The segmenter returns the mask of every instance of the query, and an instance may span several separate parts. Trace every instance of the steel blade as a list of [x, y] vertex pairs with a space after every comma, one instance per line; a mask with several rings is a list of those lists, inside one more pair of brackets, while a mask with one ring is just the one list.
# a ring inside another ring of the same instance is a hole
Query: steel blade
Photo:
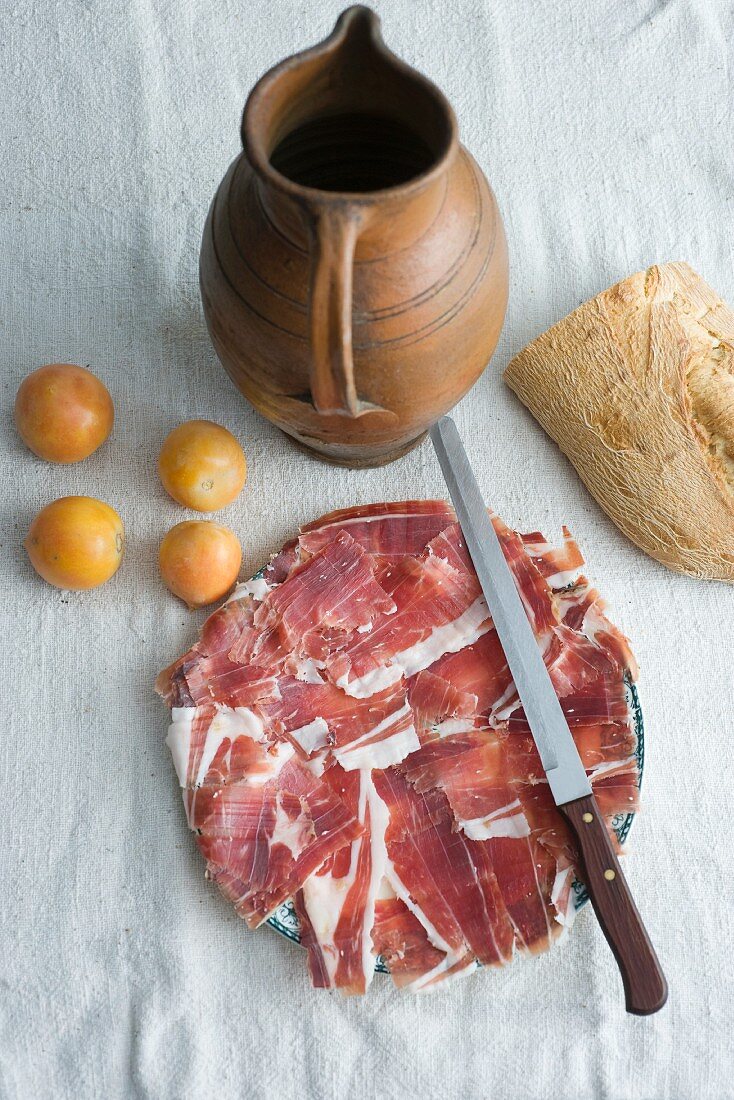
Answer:
[[491, 521], [454, 422], [450, 417], [443, 417], [431, 429], [430, 434], [458, 519], [496, 630], [501, 643], [556, 803], [562, 804], [590, 794], [591, 787], [569, 728], [546, 668], [536, 639], [497, 534]]

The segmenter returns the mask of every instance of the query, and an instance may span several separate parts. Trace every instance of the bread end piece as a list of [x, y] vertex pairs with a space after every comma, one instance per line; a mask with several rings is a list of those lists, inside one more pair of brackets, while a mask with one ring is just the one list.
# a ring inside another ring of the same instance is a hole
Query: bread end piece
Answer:
[[509, 363], [503, 378], [571, 461], [592, 494], [622, 532], [647, 553], [670, 568], [692, 576], [734, 582], [734, 313], [685, 262], [670, 262], [637, 273], [589, 300], [531, 343]]

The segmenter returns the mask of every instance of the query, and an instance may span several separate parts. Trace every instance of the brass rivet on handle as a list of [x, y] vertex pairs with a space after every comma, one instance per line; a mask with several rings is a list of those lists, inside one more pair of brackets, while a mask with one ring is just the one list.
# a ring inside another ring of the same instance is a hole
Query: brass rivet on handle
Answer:
[[608, 881], [614, 880], [616, 876], [616, 872], [612, 869], [606, 869], [604, 872], [604, 878]]
[[582, 820], [586, 823], [591, 823], [593, 820], [593, 813], [587, 812], [582, 815]]

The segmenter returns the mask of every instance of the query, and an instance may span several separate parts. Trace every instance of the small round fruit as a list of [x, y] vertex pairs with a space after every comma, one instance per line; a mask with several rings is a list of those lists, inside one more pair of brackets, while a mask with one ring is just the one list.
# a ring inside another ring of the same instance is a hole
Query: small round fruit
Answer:
[[32, 523], [24, 544], [34, 568], [45, 581], [59, 588], [81, 590], [99, 586], [111, 578], [121, 564], [124, 547], [124, 529], [122, 521], [116, 511], [107, 504], [94, 498], [83, 496], [71, 496], [55, 500], [39, 512]]
[[241, 564], [241, 546], [235, 534], [228, 528], [207, 520], [180, 522], [168, 532], [162, 541], [159, 552], [159, 562], [162, 579], [168, 588], [191, 608], [203, 607], [223, 598], [235, 584]]
[[160, 478], [165, 489], [180, 504], [201, 512], [214, 511], [231, 503], [239, 494], [245, 483], [247, 470], [245, 456], [237, 440], [228, 430], [213, 422], [205, 420], [193, 420], [180, 425], [167, 436], [160, 453], [158, 465]]
[[90, 371], [83, 367], [70, 364], [49, 364], [36, 369], [24, 379], [17, 392], [15, 403], [15, 421], [18, 432], [29, 449], [42, 459], [59, 463], [74, 463], [88, 457], [109, 437], [114, 421], [114, 407], [109, 392], [101, 381]]

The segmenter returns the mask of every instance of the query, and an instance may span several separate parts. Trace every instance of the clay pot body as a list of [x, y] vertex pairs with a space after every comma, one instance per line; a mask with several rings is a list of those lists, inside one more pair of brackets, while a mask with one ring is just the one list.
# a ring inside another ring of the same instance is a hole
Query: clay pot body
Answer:
[[390, 53], [380, 39], [378, 18], [365, 7], [346, 10], [329, 39], [269, 71], [252, 90], [243, 115], [243, 152], [230, 167], [212, 203], [204, 233], [199, 271], [207, 325], [219, 358], [239, 389], [262, 414], [305, 446], [330, 460], [350, 465], [374, 465], [393, 459], [415, 445], [429, 426], [461, 398], [486, 366], [498, 339], [506, 309], [508, 277], [506, 243], [496, 201], [480, 169], [458, 141], [455, 116], [441, 91]]

